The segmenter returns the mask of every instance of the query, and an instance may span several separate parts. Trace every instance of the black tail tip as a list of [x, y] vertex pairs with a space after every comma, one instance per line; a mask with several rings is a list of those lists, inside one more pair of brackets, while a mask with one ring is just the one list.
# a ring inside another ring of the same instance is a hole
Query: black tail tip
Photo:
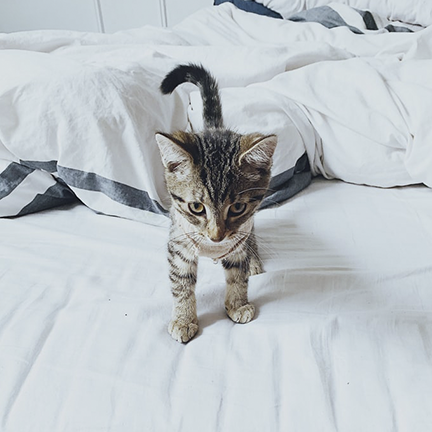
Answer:
[[172, 71], [168, 74], [167, 74], [163, 80], [160, 85], [160, 90], [164, 95], [169, 94], [171, 94], [174, 90], [176, 86], [173, 86], [172, 82], [173, 80]]
[[162, 82], [160, 86], [160, 91], [164, 94], [171, 94], [175, 89], [179, 85], [185, 82], [192, 82], [196, 84], [200, 80], [202, 76], [205, 76], [209, 74], [208, 72], [202, 65], [190, 63], [177, 66], [166, 75]]

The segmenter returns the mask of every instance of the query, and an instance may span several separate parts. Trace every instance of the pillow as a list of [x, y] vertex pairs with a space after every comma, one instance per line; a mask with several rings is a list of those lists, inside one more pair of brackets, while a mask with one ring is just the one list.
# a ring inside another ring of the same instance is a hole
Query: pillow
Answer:
[[[388, 19], [424, 26], [432, 25], [432, 2], [428, 0], [336, 0], [333, 3], [345, 4], [358, 9], [372, 11]], [[279, 14], [286, 19], [300, 11], [330, 4], [329, 0], [256, 0], [256, 2]]]
[[[136, 62], [120, 63], [118, 68], [95, 62], [78, 61], [64, 56], [20, 50], [0, 50], [0, 112], [0, 207], [0, 216], [20, 215], [71, 201], [75, 195], [86, 205], [98, 212], [159, 224], [161, 215], [165, 215], [169, 200], [163, 177], [163, 169], [154, 136], [155, 131], [186, 128], [187, 98], [161, 97], [158, 87], [162, 78]], [[147, 60], [156, 64], [151, 52]], [[144, 65], [146, 54], [143, 47], [142, 58]]]

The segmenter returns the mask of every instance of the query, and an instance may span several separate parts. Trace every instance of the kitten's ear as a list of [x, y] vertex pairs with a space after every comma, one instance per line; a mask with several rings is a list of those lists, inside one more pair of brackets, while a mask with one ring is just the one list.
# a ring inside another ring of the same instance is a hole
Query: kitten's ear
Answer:
[[257, 168], [267, 168], [271, 165], [271, 161], [277, 144], [277, 139], [276, 135], [265, 136], [252, 134], [243, 136], [240, 141], [240, 149], [239, 164], [246, 163]]
[[187, 145], [175, 137], [167, 134], [156, 133], [155, 137], [161, 154], [163, 165], [170, 171], [174, 171], [180, 166], [184, 164], [193, 162], [193, 158], [191, 154], [187, 149]]

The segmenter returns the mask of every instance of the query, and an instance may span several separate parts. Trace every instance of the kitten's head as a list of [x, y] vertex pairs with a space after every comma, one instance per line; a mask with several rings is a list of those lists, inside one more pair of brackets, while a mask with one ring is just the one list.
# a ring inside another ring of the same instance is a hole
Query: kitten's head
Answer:
[[193, 234], [192, 238], [198, 245], [234, 244], [247, 238], [252, 227], [252, 217], [258, 208], [268, 188], [273, 154], [277, 141], [275, 135], [265, 136], [257, 134], [243, 135], [224, 129], [212, 129], [198, 134], [192, 133], [178, 132], [170, 135], [159, 133], [156, 136], [165, 170], [167, 188], [172, 198], [172, 214], [177, 222], [182, 226], [185, 233]]

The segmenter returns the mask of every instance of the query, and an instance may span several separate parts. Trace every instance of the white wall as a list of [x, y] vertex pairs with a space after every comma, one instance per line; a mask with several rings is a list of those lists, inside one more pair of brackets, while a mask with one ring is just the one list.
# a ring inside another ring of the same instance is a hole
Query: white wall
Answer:
[[98, 26], [95, 8], [95, 4], [93, 0], [0, 0], [0, 31], [5, 32], [42, 29], [70, 29], [84, 31], [98, 31]]
[[213, 5], [213, 0], [165, 0], [167, 12], [168, 27], [176, 24], [197, 10], [201, 8], [206, 7]]
[[64, 29], [84, 31], [101, 31], [112, 32], [124, 29], [139, 27], [146, 24], [158, 26], [165, 24], [169, 26], [174, 25], [198, 9], [212, 5], [214, 0], [0, 0], [0, 32], [7, 32], [42, 29]]

